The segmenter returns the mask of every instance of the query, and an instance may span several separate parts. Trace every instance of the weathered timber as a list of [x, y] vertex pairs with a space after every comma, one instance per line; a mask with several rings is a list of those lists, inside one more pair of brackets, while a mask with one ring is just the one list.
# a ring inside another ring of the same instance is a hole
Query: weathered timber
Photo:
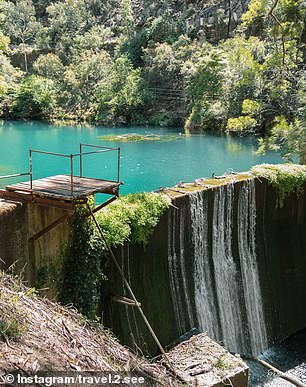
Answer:
[[101, 193], [117, 195], [118, 189], [120, 184], [116, 181], [103, 180], [83, 177], [73, 176], [73, 192], [71, 189], [71, 177], [68, 175], [57, 175], [32, 181], [32, 189], [29, 181], [6, 186], [6, 190], [10, 192], [15, 192], [21, 194], [26, 194], [30, 193], [36, 196], [67, 200], [68, 201], [73, 201], [76, 199], [83, 199], [97, 193]]
[[248, 366], [242, 361], [240, 357], [234, 356], [227, 351], [221, 346], [208, 337], [206, 333], [202, 333], [192, 337], [187, 341], [182, 342], [176, 346], [167, 354], [179, 378], [189, 386], [218, 387], [229, 385], [237, 387], [247, 387], [248, 383]]

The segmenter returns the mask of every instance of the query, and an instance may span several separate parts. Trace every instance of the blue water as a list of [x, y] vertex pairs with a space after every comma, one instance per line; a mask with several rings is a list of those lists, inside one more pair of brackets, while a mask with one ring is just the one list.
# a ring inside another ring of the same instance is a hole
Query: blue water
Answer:
[[[166, 128], [147, 128], [143, 127], [119, 128], [91, 126], [57, 126], [39, 122], [2, 121], [0, 125], [0, 175], [29, 171], [29, 148], [64, 153], [78, 153], [80, 142], [112, 147], [121, 146], [121, 179], [124, 183], [121, 189], [121, 193], [156, 190], [161, 187], [172, 186], [181, 181], [188, 182], [201, 177], [209, 177], [214, 173], [218, 175], [230, 170], [239, 172], [248, 170], [251, 166], [261, 163], [275, 163], [282, 162], [280, 156], [274, 153], [269, 153], [263, 156], [254, 155], [258, 144], [256, 138], [241, 138], [207, 133], [202, 135], [180, 136], [182, 129]], [[110, 179], [116, 179], [116, 152], [90, 156], [86, 156], [84, 171], [84, 176]], [[34, 178], [39, 178], [56, 174], [69, 173], [69, 159], [59, 159], [52, 156], [43, 156], [34, 154]], [[130, 142], [126, 143], [103, 141], [103, 135], [136, 133], [146, 134], [151, 133], [168, 136], [177, 135], [176, 139], [172, 141]], [[79, 170], [79, 164], [77, 159], [73, 166], [76, 174]], [[13, 180], [0, 180], [1, 187]]]

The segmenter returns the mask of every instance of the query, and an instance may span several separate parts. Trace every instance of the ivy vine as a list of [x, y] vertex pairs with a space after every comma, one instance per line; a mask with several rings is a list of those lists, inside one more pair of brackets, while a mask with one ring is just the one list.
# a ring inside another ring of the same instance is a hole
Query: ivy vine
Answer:
[[[100, 284], [104, 277], [101, 269], [103, 257], [108, 253], [99, 236], [86, 206], [77, 206], [71, 225], [71, 238], [70, 243], [66, 250], [60, 298], [61, 302], [65, 304], [73, 304], [83, 314], [91, 319], [95, 317], [100, 296]], [[161, 216], [169, 204], [170, 200], [165, 194], [151, 193], [139, 193], [122, 196], [99, 212], [96, 217], [110, 246], [115, 247], [127, 241], [146, 244]]]

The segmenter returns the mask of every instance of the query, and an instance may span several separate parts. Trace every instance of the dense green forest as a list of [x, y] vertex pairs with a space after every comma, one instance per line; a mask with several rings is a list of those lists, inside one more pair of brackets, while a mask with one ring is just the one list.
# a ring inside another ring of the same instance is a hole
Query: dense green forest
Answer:
[[297, 0], [260, 0], [242, 1], [238, 12], [236, 2], [210, 0], [203, 5], [204, 1], [124, 0], [64, 0], [60, 1], [41, 0], [0, 1], [0, 115], [4, 118], [90, 121], [105, 124], [183, 125], [189, 131], [220, 130], [241, 134], [246, 133], [263, 134], [259, 150], [280, 149], [288, 159], [298, 152], [302, 162], [306, 162], [306, 81], [305, 68], [306, 58], [305, 3]]

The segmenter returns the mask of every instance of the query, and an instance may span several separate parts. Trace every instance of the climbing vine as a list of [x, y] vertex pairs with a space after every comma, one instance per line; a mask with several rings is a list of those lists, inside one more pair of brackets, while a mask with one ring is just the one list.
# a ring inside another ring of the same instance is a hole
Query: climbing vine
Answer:
[[[67, 248], [65, 256], [60, 299], [62, 303], [75, 305], [81, 313], [90, 318], [95, 317], [100, 296], [99, 291], [101, 282], [104, 278], [101, 267], [103, 257], [107, 252], [88, 213], [86, 206], [77, 206], [71, 225], [72, 231], [70, 244]], [[146, 244], [160, 217], [169, 205], [170, 200], [165, 194], [151, 193], [138, 193], [121, 197], [98, 213], [96, 217], [110, 246], [115, 247], [127, 241]]]
[[278, 198], [277, 207], [282, 207], [284, 203], [285, 198], [292, 193], [296, 192], [298, 195], [302, 192], [304, 187], [306, 183], [306, 166], [302, 165], [292, 164], [281, 164], [277, 165], [264, 164], [258, 165], [252, 168], [252, 173], [256, 176], [266, 178], [271, 184], [278, 194]]
[[62, 279], [62, 284], [61, 288], [60, 301], [65, 304], [73, 304], [81, 313], [90, 318], [95, 318], [97, 307], [99, 299], [99, 285], [103, 277], [101, 269], [101, 257], [102, 253], [101, 244], [96, 235], [94, 225], [90, 217], [88, 217], [88, 209], [84, 206], [77, 206], [71, 225], [71, 236], [70, 243], [66, 250]]

